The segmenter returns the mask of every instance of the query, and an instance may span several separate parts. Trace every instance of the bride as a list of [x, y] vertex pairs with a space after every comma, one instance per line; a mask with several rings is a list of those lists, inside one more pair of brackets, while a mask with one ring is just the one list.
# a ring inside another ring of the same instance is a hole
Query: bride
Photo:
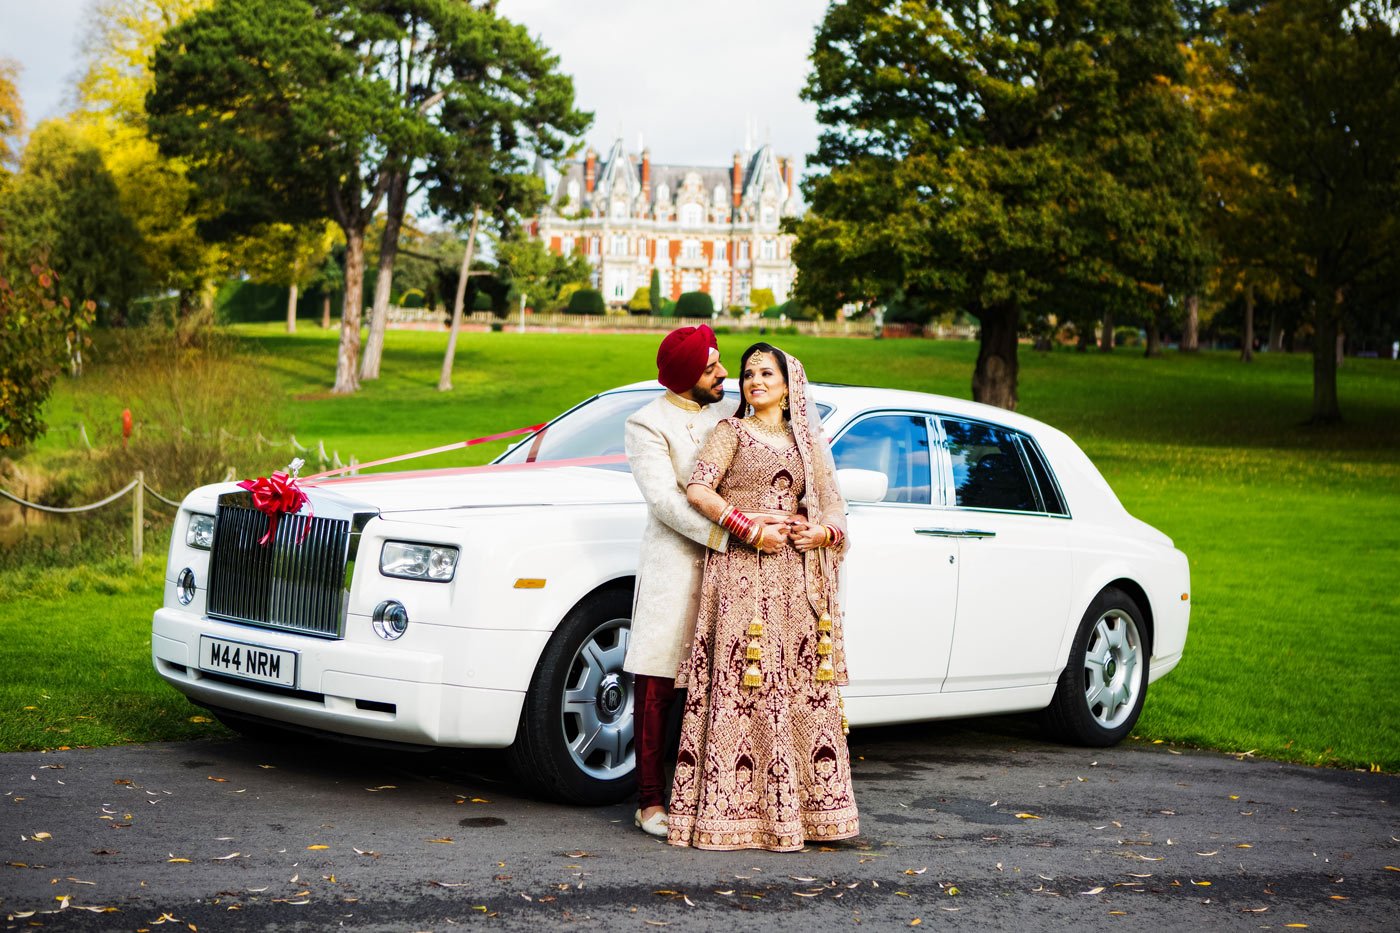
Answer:
[[[707, 553], [695, 639], [678, 673], [677, 686], [688, 690], [669, 815], [669, 843], [708, 849], [800, 850], [806, 842], [848, 838], [859, 834], [839, 686], [847, 682], [836, 572], [846, 549], [845, 507], [836, 484], [833, 460], [800, 361], [767, 343], [757, 343], [742, 355], [740, 370], [741, 403], [736, 416], [720, 422], [701, 451], [686, 494], [693, 507], [731, 532], [728, 551]], [[777, 515], [786, 527], [790, 546], [766, 555], [743, 543], [757, 539], [754, 515]]]

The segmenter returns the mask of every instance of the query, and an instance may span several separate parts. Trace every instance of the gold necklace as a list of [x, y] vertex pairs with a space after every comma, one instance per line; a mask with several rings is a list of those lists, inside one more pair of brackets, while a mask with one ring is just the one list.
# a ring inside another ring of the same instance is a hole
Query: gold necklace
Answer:
[[772, 425], [752, 415], [743, 419], [745, 424], [757, 433], [763, 434], [776, 439], [786, 441], [792, 437], [790, 424], [784, 419], [779, 425]]

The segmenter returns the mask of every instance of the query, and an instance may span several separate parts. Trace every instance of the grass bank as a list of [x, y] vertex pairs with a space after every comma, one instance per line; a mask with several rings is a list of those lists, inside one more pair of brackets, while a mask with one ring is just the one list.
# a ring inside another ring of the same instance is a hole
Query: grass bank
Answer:
[[[1038, 354], [1022, 350], [1020, 411], [1069, 431], [1094, 459], [1130, 511], [1170, 534], [1192, 560], [1193, 625], [1182, 665], [1151, 689], [1138, 736], [1312, 763], [1400, 770], [1400, 692], [1392, 687], [1400, 655], [1400, 384], [1400, 364], [1348, 359], [1338, 378], [1346, 424], [1324, 428], [1304, 427], [1311, 393], [1311, 361], [1306, 356], [1266, 355], [1248, 367], [1225, 353], [1175, 354], [1149, 361], [1132, 352]], [[466, 334], [459, 345], [452, 393], [435, 391], [445, 335], [403, 331], [389, 334], [383, 377], [348, 399], [331, 395], [337, 334], [313, 329], [288, 337], [272, 325], [250, 325], [234, 331], [268, 390], [249, 397], [281, 429], [363, 461], [534, 423], [605, 387], [653, 377], [655, 335]], [[159, 598], [160, 543], [153, 541], [145, 570], [130, 578], [113, 563], [91, 579], [60, 568], [0, 573], [0, 609], [16, 621], [42, 606], [46, 638], [0, 641], [0, 670], [34, 672], [0, 685], [0, 747], [9, 749], [178, 737], [217, 727], [189, 721], [199, 713], [161, 686], [150, 671], [147, 622]], [[774, 340], [802, 358], [815, 379], [916, 389], [967, 398], [975, 344], [824, 339], [783, 336]], [[55, 430], [30, 456], [60, 458], [73, 441], [65, 413], [81, 411], [98, 423], [115, 425], [124, 404], [92, 385], [64, 384], [49, 409]], [[504, 448], [498, 443], [441, 456], [420, 465], [444, 466], [484, 462]], [[237, 464], [245, 475], [280, 467], [291, 453], [268, 450], [262, 462]], [[748, 338], [723, 334], [720, 349], [735, 361]], [[97, 636], [115, 638], [96, 654], [89, 647]]]

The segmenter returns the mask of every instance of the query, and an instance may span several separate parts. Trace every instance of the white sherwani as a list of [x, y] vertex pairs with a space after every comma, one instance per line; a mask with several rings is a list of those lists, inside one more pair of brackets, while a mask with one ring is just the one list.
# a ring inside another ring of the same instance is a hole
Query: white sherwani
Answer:
[[702, 444], [731, 407], [721, 403], [704, 406], [669, 391], [631, 416], [626, 423], [625, 448], [634, 479], [648, 505], [648, 522], [642, 538], [629, 645], [623, 669], [636, 674], [674, 679], [682, 658], [688, 653], [695, 625], [706, 548], [725, 551], [729, 534], [696, 511], [686, 499], [686, 488]]

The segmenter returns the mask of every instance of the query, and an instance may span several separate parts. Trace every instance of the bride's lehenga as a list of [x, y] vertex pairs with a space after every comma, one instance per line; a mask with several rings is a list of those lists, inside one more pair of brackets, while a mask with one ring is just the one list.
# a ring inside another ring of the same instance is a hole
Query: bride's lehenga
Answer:
[[[825, 563], [814, 552], [805, 556], [789, 546], [769, 555], [733, 541], [726, 553], [710, 552], [705, 566], [697, 625], [690, 655], [681, 665], [676, 684], [688, 690], [669, 815], [670, 843], [722, 850], [754, 848], [793, 852], [809, 841], [844, 839], [859, 834], [838, 685], [846, 681], [841, 632], [812, 603], [822, 606], [820, 581], [811, 581]], [[733, 507], [745, 511], [796, 515], [806, 482], [803, 460], [790, 432], [777, 436], [751, 419], [721, 421], [700, 454], [691, 482], [709, 484]]]

